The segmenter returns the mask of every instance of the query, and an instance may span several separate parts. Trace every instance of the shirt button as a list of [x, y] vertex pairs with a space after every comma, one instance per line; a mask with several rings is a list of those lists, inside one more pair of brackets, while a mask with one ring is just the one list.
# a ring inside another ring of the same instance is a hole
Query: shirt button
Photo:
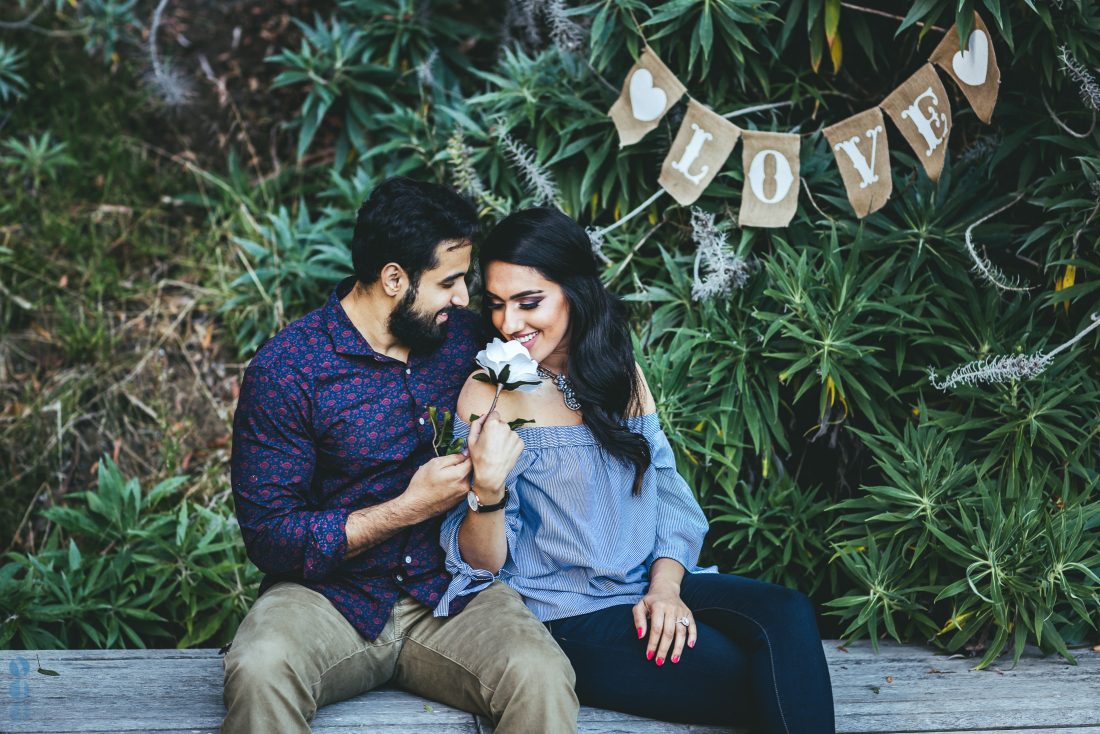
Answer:
[[411, 368], [407, 368], [405, 371], [406, 374], [409, 375], [411, 374]]
[[420, 419], [419, 417], [419, 423], [420, 425], [424, 425], [425, 424], [425, 420], [422, 416]]
[[395, 577], [396, 581], [400, 582], [404, 580], [403, 576], [400, 574], [395, 574]]
[[406, 556], [404, 560], [405, 564], [410, 564], [414, 561], [413, 560], [411, 556]]

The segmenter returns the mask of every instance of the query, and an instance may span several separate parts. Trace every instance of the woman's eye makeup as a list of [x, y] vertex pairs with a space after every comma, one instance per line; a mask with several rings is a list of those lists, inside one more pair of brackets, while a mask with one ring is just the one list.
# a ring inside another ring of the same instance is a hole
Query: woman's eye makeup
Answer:
[[[533, 302], [520, 303], [518, 307], [522, 310], [531, 310], [537, 308], [541, 301], [541, 299]], [[497, 310], [505, 304], [498, 302], [490, 302], [487, 306], [489, 310]]]

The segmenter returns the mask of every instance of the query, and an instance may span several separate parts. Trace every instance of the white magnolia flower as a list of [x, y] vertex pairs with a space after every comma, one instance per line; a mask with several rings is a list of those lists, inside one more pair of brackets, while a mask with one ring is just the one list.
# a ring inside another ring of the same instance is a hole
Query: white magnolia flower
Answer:
[[532, 391], [536, 389], [540, 382], [537, 362], [532, 359], [526, 347], [521, 343], [515, 340], [505, 342], [495, 337], [476, 357], [476, 363], [486, 370], [488, 376], [478, 375], [474, 378], [498, 386], [498, 395], [501, 390], [511, 390]]

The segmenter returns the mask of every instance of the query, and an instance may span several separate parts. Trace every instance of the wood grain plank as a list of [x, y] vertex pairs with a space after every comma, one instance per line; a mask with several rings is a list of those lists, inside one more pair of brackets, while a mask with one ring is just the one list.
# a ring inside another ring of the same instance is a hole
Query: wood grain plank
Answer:
[[[1100, 654], [1086, 650], [1077, 652], [1078, 666], [1029, 649], [1015, 669], [1007, 656], [994, 665], [998, 670], [973, 671], [977, 659], [938, 655], [928, 648], [883, 643], [877, 656], [865, 640], [838, 651], [836, 641], [825, 641], [822, 646], [830, 665], [839, 732], [843, 734], [944, 734], [962, 731], [977, 734], [1026, 730], [1028, 734], [1100, 734]], [[137, 732], [164, 734], [216, 732], [224, 714], [222, 699], [222, 658], [214, 648], [187, 650], [105, 650], [45, 651], [25, 651], [0, 651], [0, 682], [5, 693], [13, 681], [8, 664], [22, 656], [30, 665], [25, 721], [14, 720], [0, 707], [0, 731], [15, 734]], [[398, 690], [383, 688], [321, 709], [314, 721], [314, 731], [324, 734], [342, 734], [367, 728], [393, 734], [489, 734], [492, 725], [469, 714]], [[672, 734], [716, 734], [736, 731], [731, 729], [671, 724], [588, 707], [582, 708], [578, 731], [593, 734], [668, 732]], [[33, 672], [41, 660], [42, 667], [58, 671], [59, 676], [44, 676]]]

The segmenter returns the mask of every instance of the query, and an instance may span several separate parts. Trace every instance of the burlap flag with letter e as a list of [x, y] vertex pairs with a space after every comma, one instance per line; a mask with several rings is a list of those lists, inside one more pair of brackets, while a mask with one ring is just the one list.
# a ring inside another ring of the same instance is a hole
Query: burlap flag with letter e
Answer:
[[884, 121], [881, 110], [872, 108], [826, 128], [824, 134], [833, 152], [845, 186], [849, 200], [857, 217], [862, 218], [884, 206], [892, 192], [892, 180], [889, 162], [889, 150]]
[[941, 67], [954, 79], [980, 119], [989, 124], [997, 99], [1000, 81], [1000, 73], [996, 60], [991, 36], [980, 16], [975, 12], [975, 22], [964, 49], [960, 48], [958, 29], [953, 25], [933, 52], [929, 60]]
[[677, 135], [663, 163], [658, 181], [683, 207], [695, 202], [721, 169], [734, 148], [741, 132], [739, 128], [693, 99], [689, 99], [688, 109]]
[[917, 156], [930, 179], [937, 182], [942, 171], [951, 124], [951, 111], [945, 90], [932, 64], [926, 64], [884, 100], [881, 106], [889, 115]]
[[796, 212], [799, 187], [800, 165], [800, 136], [795, 134], [748, 131], [743, 131], [743, 151], [744, 183], [738, 225], [774, 228], [787, 226]]
[[687, 89], [647, 45], [627, 76], [619, 97], [608, 113], [613, 120], [619, 134], [620, 148], [637, 142], [658, 125], [660, 120], [683, 95]]

